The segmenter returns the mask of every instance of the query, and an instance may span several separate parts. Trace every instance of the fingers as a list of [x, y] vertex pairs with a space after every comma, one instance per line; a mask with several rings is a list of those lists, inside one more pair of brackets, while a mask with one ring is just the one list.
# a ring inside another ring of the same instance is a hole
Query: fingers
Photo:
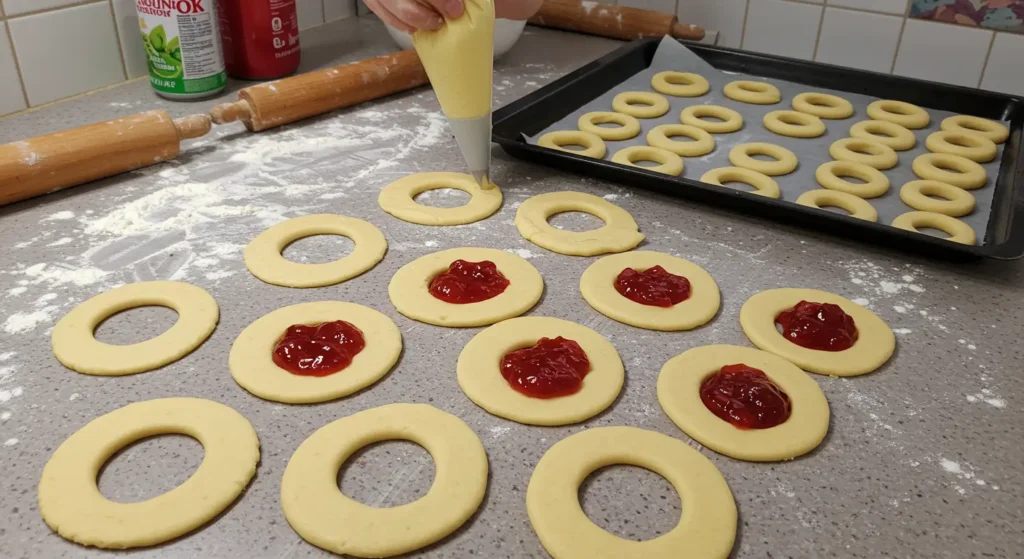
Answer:
[[440, 28], [443, 24], [443, 19], [431, 9], [413, 0], [364, 0], [367, 6], [385, 22], [395, 28], [408, 33], [413, 33], [419, 29], [434, 30]]
[[444, 15], [447, 19], [454, 19], [460, 17], [464, 11], [464, 7], [463, 0], [419, 0], [419, 1], [432, 7], [437, 12]]

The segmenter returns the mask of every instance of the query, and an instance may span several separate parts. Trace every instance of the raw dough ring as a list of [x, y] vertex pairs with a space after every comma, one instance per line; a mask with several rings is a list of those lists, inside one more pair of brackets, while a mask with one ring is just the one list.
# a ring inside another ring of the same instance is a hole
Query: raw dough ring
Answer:
[[[527, 312], [538, 302], [544, 291], [543, 278], [533, 265], [521, 257], [502, 250], [487, 248], [456, 248], [425, 255], [405, 265], [397, 271], [391, 280], [388, 291], [392, 303], [400, 313], [414, 320], [434, 325], [450, 327], [473, 327], [489, 325]], [[459, 259], [474, 262], [489, 261], [494, 262], [501, 273], [510, 283], [504, 292], [488, 300], [466, 304], [454, 304], [435, 298], [429, 291], [429, 286], [434, 277], [448, 269], [452, 262]]]
[[[713, 134], [731, 133], [741, 129], [743, 125], [743, 118], [738, 112], [725, 107], [713, 105], [695, 105], [687, 107], [681, 112], [680, 119], [682, 124], [693, 126]], [[722, 122], [705, 120], [701, 117], [712, 117], [722, 120]]]
[[[939, 213], [954, 217], [958, 217], [970, 214], [974, 210], [976, 202], [974, 196], [964, 190], [942, 182], [931, 180], [917, 180], [906, 183], [901, 189], [900, 194], [901, 200], [907, 205], [916, 210]], [[940, 201], [928, 196], [937, 196], [945, 199]]]
[[916, 144], [916, 137], [909, 129], [894, 123], [881, 120], [867, 120], [853, 124], [850, 129], [850, 137], [874, 141], [887, 146], [897, 151], [905, 151], [913, 148]]
[[[734, 544], [737, 525], [737, 510], [728, 484], [711, 461], [682, 441], [657, 432], [622, 426], [591, 428], [572, 435], [553, 445], [538, 462], [529, 482], [526, 498], [527, 510], [531, 523], [546, 551], [555, 559], [629, 558], [662, 559], [689, 557], [708, 559], [726, 559]], [[579, 503], [579, 488], [586, 478], [599, 469], [616, 464], [634, 465], [655, 472], [671, 483], [690, 513], [683, 513], [678, 524], [669, 532], [653, 539], [639, 542], [621, 538], [600, 528], [587, 517]]]
[[[587, 420], [608, 408], [618, 396], [624, 383], [624, 369], [618, 353], [613, 345], [596, 331], [572, 322], [556, 318], [531, 316], [510, 319], [491, 326], [473, 337], [461, 352], [457, 363], [457, 378], [462, 391], [477, 405], [491, 414], [523, 424], [549, 426], [567, 425]], [[551, 399], [533, 398], [522, 394], [511, 388], [501, 373], [500, 364], [506, 353], [534, 345], [541, 337], [554, 338], [560, 336], [576, 341], [586, 353], [593, 369], [584, 377], [580, 391], [571, 395]]]
[[878, 217], [877, 210], [868, 202], [862, 198], [846, 192], [835, 190], [821, 189], [808, 191], [802, 194], [797, 198], [796, 203], [802, 205], [819, 209], [830, 206], [841, 208], [850, 213], [850, 217], [862, 219], [872, 222], [877, 222]]
[[[657, 381], [658, 400], [666, 415], [685, 433], [701, 444], [717, 452], [740, 460], [763, 462], [789, 460], [810, 452], [820, 444], [828, 431], [830, 415], [828, 402], [820, 387], [812, 378], [787, 360], [768, 352], [746, 347], [727, 345], [710, 345], [691, 349], [669, 360], [662, 368]], [[740, 429], [713, 414], [701, 400], [700, 391], [703, 382], [726, 365], [744, 364], [762, 371], [787, 394], [792, 404], [790, 417], [780, 425], [766, 429]]]
[[[585, 113], [578, 120], [578, 127], [581, 131], [593, 134], [604, 140], [615, 141], [626, 140], [637, 136], [641, 130], [640, 124], [636, 118], [619, 112], [601, 111]], [[608, 128], [597, 125], [607, 123], [617, 124], [618, 128]]]
[[[371, 308], [352, 303], [336, 301], [321, 301], [304, 303], [283, 307], [261, 317], [244, 329], [232, 345], [229, 355], [229, 369], [234, 380], [243, 388], [254, 395], [265, 400], [293, 404], [306, 404], [330, 401], [349, 395], [375, 383], [389, 372], [398, 360], [403, 346], [401, 333], [393, 321], [385, 315]], [[350, 365], [341, 371], [324, 377], [295, 375], [277, 366], [272, 359], [274, 348], [289, 327], [296, 324], [315, 325], [342, 319], [354, 325], [363, 333], [366, 346], [353, 359]]]
[[859, 138], [846, 138], [835, 141], [829, 148], [830, 155], [837, 160], [864, 164], [880, 170], [890, 169], [898, 164], [898, 155], [892, 148], [876, 141]]
[[657, 92], [678, 97], [697, 97], [706, 94], [710, 88], [709, 82], [704, 78], [698, 74], [673, 71], [663, 71], [656, 74], [652, 79], [652, 86]]
[[739, 167], [724, 167], [707, 171], [699, 181], [723, 187], [723, 182], [740, 182], [751, 186], [755, 188], [752, 194], [778, 199], [781, 195], [779, 186], [771, 177], [752, 170]]
[[942, 153], [926, 153], [915, 158], [912, 164], [912, 168], [915, 174], [923, 179], [940, 181], [967, 190], [979, 189], [987, 183], [987, 173], [981, 165], [964, 157]]
[[[133, 403], [90, 421], [61, 444], [44, 467], [38, 488], [39, 509], [46, 523], [62, 537], [80, 544], [109, 549], [122, 549], [154, 545], [171, 540], [201, 527], [229, 507], [243, 492], [255, 473], [260, 456], [258, 436], [247, 419], [230, 407], [209, 400], [194, 398], [166, 398]], [[97, 488], [97, 479], [104, 464], [118, 451], [141, 439], [164, 434], [182, 434], [194, 438], [203, 446], [204, 456], [199, 468], [182, 484], [167, 492], [142, 502], [122, 503], [106, 499]]]
[[[872, 372], [882, 366], [891, 356], [895, 348], [895, 336], [887, 324], [870, 310], [836, 294], [810, 289], [778, 288], [757, 293], [746, 301], [740, 311], [740, 322], [743, 330], [754, 345], [791, 362], [808, 372], [834, 376], [856, 376]], [[854, 320], [860, 336], [852, 347], [843, 351], [834, 352], [815, 350], [800, 346], [788, 340], [777, 330], [775, 320], [779, 314], [794, 307], [801, 301], [836, 304]]]
[[[752, 170], [770, 176], [784, 175], [792, 172], [796, 169], [798, 162], [796, 155], [791, 151], [779, 145], [761, 142], [738, 144], [730, 150], [729, 157], [730, 162], [735, 166]], [[775, 161], [766, 161], [755, 159], [751, 155], [766, 155], [775, 159]]]
[[[152, 281], [124, 285], [91, 298], [80, 304], [58, 322], [52, 332], [52, 345], [55, 357], [68, 368], [84, 374], [103, 376], [119, 376], [151, 371], [180, 359], [201, 345], [214, 330], [219, 320], [219, 309], [215, 300], [203, 289], [186, 283], [167, 281]], [[126, 345], [114, 345], [101, 342], [94, 337], [95, 329], [107, 318], [122, 311], [144, 306], [163, 306], [174, 310], [179, 314], [175, 324], [158, 336], [142, 342]]]
[[926, 140], [926, 146], [929, 151], [936, 153], [947, 153], [960, 156], [979, 163], [986, 163], [995, 159], [998, 151], [996, 144], [988, 138], [980, 134], [951, 131], [939, 131], [929, 135]]
[[669, 104], [666, 98], [655, 93], [647, 92], [624, 92], [615, 96], [612, 103], [612, 107], [614, 111], [638, 118], [657, 118], [667, 113], [669, 109]]
[[[612, 162], [639, 168], [649, 171], [661, 173], [673, 176], [678, 176], [682, 173], [684, 166], [683, 160], [676, 154], [668, 150], [650, 146], [629, 146], [620, 150], [613, 155]], [[636, 165], [634, 161], [652, 161], [660, 165], [650, 167]]]
[[942, 130], [980, 135], [986, 137], [997, 144], [1002, 144], [1009, 138], [1009, 128], [1005, 125], [999, 122], [987, 119], [966, 115], [956, 115], [944, 119], [940, 126]]
[[[459, 418], [426, 404], [397, 403], [366, 410], [332, 422], [317, 430], [299, 446], [289, 461], [281, 480], [281, 504], [286, 519], [299, 536], [311, 544], [336, 554], [363, 557], [388, 557], [414, 551], [445, 538], [466, 522], [477, 510], [486, 492], [488, 465], [485, 449], [474, 431]], [[373, 443], [390, 440], [406, 440], [416, 443], [429, 452], [435, 463], [435, 479], [426, 495], [410, 503], [389, 508], [368, 506], [345, 495], [339, 490], [337, 478], [340, 467], [357, 451]]]
[[[410, 223], [435, 226], [461, 225], [477, 222], [490, 216], [500, 208], [502, 201], [502, 192], [496, 185], [484, 190], [471, 175], [449, 172], [430, 172], [410, 175], [393, 182], [382, 189], [378, 199], [379, 204], [383, 210], [397, 218]], [[415, 202], [414, 198], [423, 192], [445, 188], [458, 189], [471, 195], [471, 200], [463, 206], [447, 208], [427, 206]]]
[[[681, 258], [654, 251], [632, 251], [601, 258], [588, 267], [580, 278], [580, 291], [587, 303], [597, 311], [614, 320], [640, 328], [662, 331], [675, 331], [690, 330], [706, 324], [717, 314], [720, 306], [720, 294], [718, 286], [710, 274], [698, 265]], [[672, 274], [683, 276], [691, 283], [691, 297], [669, 308], [646, 305], [633, 301], [620, 294], [614, 286], [617, 277], [626, 267], [642, 271], [659, 265]]]
[[869, 104], [866, 111], [868, 116], [872, 119], [891, 122], [909, 129], [918, 129], [927, 127], [930, 122], [930, 117], [927, 111], [913, 104], [894, 100], [879, 100]]
[[821, 136], [827, 131], [824, 123], [819, 117], [804, 113], [790, 110], [779, 110], [767, 113], [763, 119], [763, 124], [768, 130], [780, 135], [797, 138], [813, 138]]
[[950, 236], [944, 240], [969, 245], [975, 245], [977, 241], [976, 233], [969, 225], [962, 221], [953, 217], [939, 213], [923, 211], [914, 211], [902, 214], [892, 221], [892, 226], [914, 232], [920, 232], [919, 227], [928, 227], [938, 229]]
[[778, 103], [781, 99], [781, 94], [777, 87], [768, 83], [756, 81], [741, 80], [731, 82], [725, 86], [723, 91], [727, 98], [746, 103], [764, 105]]
[[[817, 168], [815, 176], [819, 184], [824, 188], [847, 193], [867, 199], [880, 197], [888, 191], [890, 183], [886, 175], [877, 169], [864, 164], [846, 161], [831, 161], [823, 164]], [[864, 183], [856, 183], [844, 180], [842, 176], [850, 176], [865, 181]]]
[[[530, 242], [559, 254], [581, 256], [589, 256], [621, 252], [632, 249], [645, 239], [634, 219], [628, 212], [600, 197], [584, 193], [566, 191], [541, 194], [524, 201], [516, 212], [515, 224], [521, 235]], [[604, 226], [594, 230], [579, 232], [556, 229], [546, 221], [553, 215], [571, 211], [584, 212], [596, 216], [605, 222]]]
[[792, 102], [793, 109], [805, 113], [825, 119], [843, 119], [848, 118], [854, 114], [854, 107], [849, 101], [838, 96], [815, 92], [808, 92], [797, 95]]
[[[654, 127], [646, 136], [648, 144], [654, 147], [664, 149], [683, 157], [697, 157], [705, 155], [715, 150], [715, 141], [709, 132], [695, 126], [680, 124], [664, 124]], [[695, 141], [684, 142], [672, 140], [673, 136], [686, 136]]]
[[[603, 140], [595, 134], [579, 131], [562, 130], [549, 132], [540, 137], [537, 142], [538, 146], [554, 149], [586, 157], [601, 159], [605, 156], [607, 149]], [[565, 145], [578, 145], [584, 147], [583, 151], [564, 148]]]

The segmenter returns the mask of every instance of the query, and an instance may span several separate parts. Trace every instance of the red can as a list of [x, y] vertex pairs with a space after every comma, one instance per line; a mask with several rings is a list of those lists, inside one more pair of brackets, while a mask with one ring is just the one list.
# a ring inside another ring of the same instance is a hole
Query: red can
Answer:
[[300, 49], [298, 20], [295, 0], [217, 0], [224, 55], [227, 73], [236, 78], [257, 80], [278, 78], [296, 72], [300, 63]]

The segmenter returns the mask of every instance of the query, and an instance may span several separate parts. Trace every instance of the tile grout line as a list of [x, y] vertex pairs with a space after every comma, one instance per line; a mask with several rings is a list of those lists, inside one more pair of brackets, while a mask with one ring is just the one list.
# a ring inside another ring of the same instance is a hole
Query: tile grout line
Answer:
[[908, 18], [903, 18], [901, 25], [897, 43], [894, 50], [893, 59], [890, 66], [890, 74], [895, 74], [895, 67], [897, 62], [903, 39]]
[[823, 29], [823, 25], [825, 14], [827, 8], [823, 4], [821, 7], [821, 14], [819, 18], [819, 22], [814, 47], [812, 53], [811, 61], [817, 60], [817, 56]]
[[865, 13], [880, 15], [887, 15], [893, 17], [901, 17], [900, 13], [897, 13], [861, 8], [841, 6], [832, 4], [827, 4], [820, 2], [816, 2], [808, 0], [784, 0], [787, 2], [808, 5], [833, 8], [839, 10], [844, 10]]
[[21, 66], [14, 41], [12, 32], [9, 24], [9, 20], [5, 20], [2, 22], [5, 29], [19, 83], [26, 109], [27, 108], [31, 107], [24, 78], [22, 73]]
[[25, 17], [58, 11], [66, 9], [104, 2], [108, 0], [81, 0], [76, 2], [59, 6], [26, 12], [12, 15], [12, 14], [7, 15], [8, 21]]
[[[322, 21], [321, 25], [325, 24], [327, 23], [326, 4], [328, 0], [320, 0], [321, 8]], [[358, 0], [356, 0], [356, 4], [355, 9], [358, 14]]]
[[984, 62], [982, 65], [981, 72], [979, 76], [977, 88], [981, 89], [984, 78], [987, 68], [994, 46], [995, 41], [997, 37], [998, 33], [992, 31], [992, 36], [986, 53]]
[[740, 50], [744, 48], [747, 26], [748, 17], [750, 5], [750, 0], [746, 0], [743, 17], [741, 32], [741, 37], [739, 46]]
[[124, 78], [126, 81], [129, 77], [125, 52], [121, 41], [120, 32], [116, 14], [113, 7], [113, 0], [107, 1], [110, 12], [115, 32], [115, 39], [122, 64], [122, 69]]

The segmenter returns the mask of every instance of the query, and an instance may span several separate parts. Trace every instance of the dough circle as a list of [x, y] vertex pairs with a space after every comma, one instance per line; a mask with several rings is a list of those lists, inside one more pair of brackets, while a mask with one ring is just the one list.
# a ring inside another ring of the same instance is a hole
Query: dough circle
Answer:
[[[695, 126], [682, 124], [664, 124], [654, 127], [646, 136], [648, 144], [654, 147], [664, 149], [683, 157], [697, 157], [705, 155], [714, 151], [716, 142], [709, 132]], [[671, 140], [675, 136], [686, 136], [695, 141], [681, 141]]]
[[[680, 119], [682, 124], [693, 126], [713, 134], [731, 133], [741, 129], [743, 125], [743, 118], [738, 112], [725, 107], [714, 105], [695, 105], [687, 107], [681, 112]], [[719, 118], [722, 122], [706, 120], [703, 117]]]
[[[591, 158], [600, 159], [606, 155], [607, 149], [603, 140], [595, 134], [579, 131], [562, 130], [549, 132], [540, 137], [537, 142], [539, 146], [562, 151], [569, 153]], [[583, 150], [568, 149], [562, 146], [578, 145], [584, 148]]]
[[929, 151], [936, 153], [946, 153], [960, 156], [979, 163], [986, 163], [995, 159], [998, 149], [995, 143], [988, 138], [979, 134], [950, 131], [939, 131], [929, 135], [926, 140], [926, 146]]
[[667, 113], [669, 109], [669, 103], [664, 97], [658, 94], [649, 92], [637, 92], [620, 93], [614, 97], [612, 105], [613, 110], [636, 118], [657, 118]]
[[[439, 226], [460, 225], [472, 223], [485, 219], [497, 211], [502, 204], [502, 192], [496, 185], [484, 190], [471, 175], [449, 172], [430, 172], [410, 175], [393, 182], [382, 189], [377, 202], [384, 211], [401, 220], [420, 225]], [[419, 204], [413, 199], [423, 192], [445, 188], [458, 189], [471, 195], [470, 201], [462, 206], [449, 208], [435, 207]]]
[[[931, 180], [917, 180], [906, 183], [901, 189], [900, 194], [901, 200], [907, 205], [916, 210], [939, 213], [954, 217], [958, 217], [970, 214], [974, 210], [976, 202], [974, 196], [964, 190], [942, 182]], [[936, 200], [929, 196], [938, 196], [944, 200]]]
[[[585, 113], [578, 120], [578, 127], [581, 131], [593, 134], [604, 140], [617, 141], [630, 139], [638, 135], [641, 130], [640, 124], [636, 118], [619, 112], [601, 111]], [[602, 127], [598, 125], [608, 123], [619, 125], [614, 128]]]
[[916, 137], [909, 129], [891, 122], [880, 120], [867, 120], [853, 124], [850, 129], [850, 137], [870, 140], [887, 146], [897, 151], [905, 151], [913, 148], [916, 144]]
[[976, 233], [969, 225], [962, 221], [953, 217], [939, 213], [924, 211], [915, 211], [902, 214], [893, 220], [892, 226], [898, 228], [918, 233], [920, 227], [928, 227], [941, 230], [950, 236], [944, 240], [969, 245], [975, 245], [977, 241]]
[[891, 122], [909, 129], [918, 129], [927, 127], [930, 122], [930, 117], [927, 111], [913, 104], [894, 100], [879, 100], [870, 104], [867, 108], [867, 115], [872, 119]]
[[[895, 348], [895, 336], [887, 324], [871, 311], [841, 296], [827, 292], [812, 289], [780, 288], [757, 293], [746, 301], [740, 311], [740, 322], [743, 330], [754, 345], [791, 362], [808, 372], [834, 376], [855, 376], [869, 373], [881, 367], [891, 356]], [[775, 320], [779, 314], [792, 308], [801, 301], [837, 304], [847, 314], [854, 319], [859, 336], [854, 345], [845, 351], [832, 352], [809, 349], [789, 341], [777, 330]]]
[[[252, 274], [266, 283], [287, 287], [307, 288], [333, 285], [358, 276], [371, 269], [382, 260], [387, 250], [387, 241], [381, 232], [372, 224], [361, 219], [331, 214], [315, 214], [287, 220], [268, 229], [251, 241], [244, 251], [244, 259], [247, 267]], [[353, 240], [355, 247], [349, 255], [332, 262], [308, 264], [295, 262], [285, 258], [281, 253], [291, 242], [314, 235], [341, 235]]]
[[[530, 521], [546, 551], [555, 559], [633, 558], [658, 559], [675, 559], [681, 557], [709, 559], [726, 559], [734, 545], [737, 525], [737, 509], [730, 489], [724, 478], [710, 460], [681, 440], [657, 432], [624, 426], [590, 428], [565, 438], [548, 449], [535, 468], [527, 488], [526, 503]], [[674, 488], [687, 508], [677, 525], [669, 532], [656, 538], [639, 542], [621, 538], [600, 528], [587, 517], [579, 503], [579, 488], [586, 478], [599, 469], [616, 464], [633, 465], [655, 472], [666, 479]]]
[[[230, 407], [209, 400], [194, 398], [166, 398], [133, 403], [94, 419], [65, 440], [52, 455], [43, 470], [38, 489], [39, 510], [47, 525], [64, 538], [85, 545], [108, 549], [122, 549], [155, 545], [188, 533], [212, 520], [240, 496], [255, 473], [260, 454], [257, 434], [247, 419]], [[122, 503], [106, 499], [97, 488], [97, 479], [104, 464], [120, 450], [139, 440], [163, 434], [183, 434], [195, 439], [203, 446], [204, 456], [199, 468], [183, 483], [168, 492], [141, 502]]]
[[[467, 424], [457, 417], [426, 404], [397, 403], [362, 411], [327, 424], [316, 431], [299, 446], [288, 462], [281, 481], [281, 504], [286, 519], [299, 536], [311, 544], [336, 554], [360, 557], [388, 557], [414, 551], [445, 538], [466, 522], [477, 510], [486, 492], [488, 469], [486, 452], [479, 438]], [[354, 453], [371, 444], [390, 440], [406, 440], [416, 443], [429, 452], [435, 463], [435, 478], [426, 496], [410, 503], [393, 507], [374, 507], [359, 502], [343, 494], [338, 487], [338, 470]]]
[[813, 92], [808, 92], [797, 95], [792, 102], [793, 109], [805, 113], [825, 119], [843, 119], [848, 118], [854, 114], [854, 107], [849, 101], [835, 95]]
[[781, 192], [777, 182], [767, 175], [752, 170], [739, 167], [723, 167], [710, 170], [703, 175], [699, 181], [723, 187], [723, 182], [739, 182], [754, 187], [754, 191], [749, 193], [776, 199], [780, 198]]
[[987, 119], [966, 115], [958, 115], [948, 117], [942, 121], [940, 128], [945, 131], [949, 131], [974, 134], [983, 136], [991, 140], [997, 144], [1001, 144], [1007, 140], [1009, 136], [1009, 128], [1002, 123]]
[[964, 157], [943, 153], [926, 153], [915, 158], [912, 164], [912, 168], [915, 174], [922, 179], [939, 181], [967, 190], [979, 189], [987, 183], [987, 173], [981, 165]]
[[710, 88], [709, 82], [704, 78], [698, 74], [673, 71], [663, 71], [656, 74], [652, 79], [652, 86], [658, 93], [680, 97], [697, 97], [706, 94]]
[[[720, 308], [720, 292], [716, 282], [709, 273], [692, 262], [664, 253], [652, 251], [632, 251], [601, 258], [589, 266], [581, 276], [580, 289], [582, 296], [591, 307], [609, 318], [636, 327], [661, 331], [675, 331], [690, 330], [705, 324], [714, 318]], [[627, 267], [642, 271], [659, 265], [670, 273], [685, 277], [690, 282], [691, 294], [689, 298], [668, 308], [646, 305], [633, 301], [622, 295], [615, 288], [616, 277]]]
[[[540, 194], [524, 201], [516, 212], [515, 225], [522, 236], [530, 242], [559, 254], [579, 256], [589, 256], [621, 252], [632, 249], [645, 239], [634, 219], [628, 212], [604, 199], [590, 194], [568, 191]], [[578, 232], [558, 229], [550, 225], [547, 220], [555, 214], [573, 211], [584, 212], [598, 217], [606, 223], [596, 230]]]
[[880, 170], [890, 169], [898, 164], [898, 155], [892, 148], [876, 141], [859, 138], [845, 138], [834, 142], [829, 149], [830, 155], [837, 160], [864, 164]]
[[[829, 405], [820, 387], [812, 378], [789, 361], [771, 353], [753, 348], [729, 345], [713, 345], [693, 348], [669, 360], [662, 368], [657, 381], [658, 400], [666, 415], [685, 433], [701, 444], [717, 452], [737, 459], [758, 462], [769, 462], [789, 460], [810, 452], [822, 442], [828, 430], [830, 417]], [[701, 400], [700, 392], [703, 382], [726, 365], [742, 364], [762, 370], [789, 398], [791, 403], [791, 416], [780, 425], [766, 429], [740, 429], [712, 413]]]
[[[330, 401], [349, 395], [375, 383], [389, 372], [398, 360], [403, 346], [401, 333], [393, 321], [385, 315], [371, 308], [352, 303], [336, 301], [322, 301], [297, 304], [278, 309], [258, 319], [243, 330], [233, 344], [229, 354], [229, 369], [234, 380], [243, 388], [254, 395], [265, 400], [293, 404], [306, 404]], [[320, 377], [296, 375], [278, 366], [272, 359], [274, 349], [289, 327], [296, 324], [315, 325], [342, 319], [356, 326], [364, 336], [365, 346], [345, 369], [331, 375]]]
[[[846, 161], [833, 161], [822, 164], [816, 171], [815, 176], [819, 184], [824, 188], [847, 193], [867, 199], [880, 197], [886, 193], [890, 186], [889, 178], [879, 170], [865, 164]], [[842, 179], [845, 176], [857, 178], [866, 182], [862, 183], [856, 183]]]
[[[511, 253], [497, 249], [468, 247], [440, 251], [418, 258], [399, 269], [392, 278], [388, 289], [391, 302], [400, 313], [414, 320], [434, 325], [450, 327], [473, 327], [489, 325], [525, 313], [537, 304], [544, 291], [544, 283], [541, 275], [533, 265], [523, 258]], [[490, 299], [474, 303], [454, 304], [436, 298], [429, 291], [430, 282], [458, 259], [474, 262], [489, 261], [495, 263], [499, 271], [510, 283], [504, 292]]]
[[[668, 150], [650, 146], [629, 146], [620, 150], [613, 155], [612, 162], [640, 168], [648, 171], [661, 173], [673, 176], [678, 176], [682, 173], [684, 166], [683, 160], [676, 154]], [[635, 161], [651, 161], [659, 164], [655, 166], [647, 167], [636, 165]]]
[[778, 103], [781, 99], [781, 93], [774, 85], [763, 82], [744, 80], [740, 80], [731, 82], [725, 86], [723, 91], [727, 98], [746, 103], [764, 105]]
[[767, 113], [763, 119], [763, 125], [770, 131], [783, 136], [798, 138], [814, 138], [824, 135], [826, 131], [826, 126], [820, 118], [809, 114], [790, 110], [779, 110]]
[[[186, 283], [167, 281], [152, 281], [124, 285], [93, 297], [80, 304], [61, 319], [54, 328], [51, 336], [54, 355], [65, 366], [80, 373], [101, 376], [122, 376], [153, 370], [178, 360], [200, 346], [214, 330], [219, 320], [219, 309], [215, 300], [203, 289]], [[122, 311], [145, 306], [163, 306], [174, 310], [179, 314], [175, 324], [158, 336], [142, 342], [126, 345], [108, 344], [95, 339], [94, 331], [107, 318]]]
[[[462, 390], [474, 403], [491, 414], [523, 424], [547, 426], [567, 425], [582, 422], [607, 409], [619, 395], [624, 382], [624, 368], [619, 355], [614, 346], [596, 331], [572, 322], [556, 318], [531, 316], [509, 319], [485, 329], [470, 340], [460, 354], [457, 365], [457, 379]], [[502, 359], [509, 352], [535, 345], [541, 337], [554, 338], [559, 336], [576, 341], [586, 353], [591, 364], [591, 371], [584, 377], [581, 390], [568, 396], [546, 399], [529, 397], [513, 389], [501, 374], [500, 365]]]
[[877, 222], [878, 218], [877, 210], [867, 201], [855, 195], [836, 190], [821, 189], [808, 191], [802, 194], [797, 198], [796, 203], [802, 205], [821, 209], [829, 206], [841, 208], [850, 213], [850, 217], [857, 218], [872, 222]]
[[[762, 142], [751, 142], [737, 145], [730, 150], [729, 157], [730, 162], [735, 166], [752, 170], [770, 176], [784, 175], [792, 172], [797, 168], [798, 162], [796, 155], [791, 151], [779, 145]], [[772, 157], [775, 161], [754, 160], [753, 155], [765, 155]]]

